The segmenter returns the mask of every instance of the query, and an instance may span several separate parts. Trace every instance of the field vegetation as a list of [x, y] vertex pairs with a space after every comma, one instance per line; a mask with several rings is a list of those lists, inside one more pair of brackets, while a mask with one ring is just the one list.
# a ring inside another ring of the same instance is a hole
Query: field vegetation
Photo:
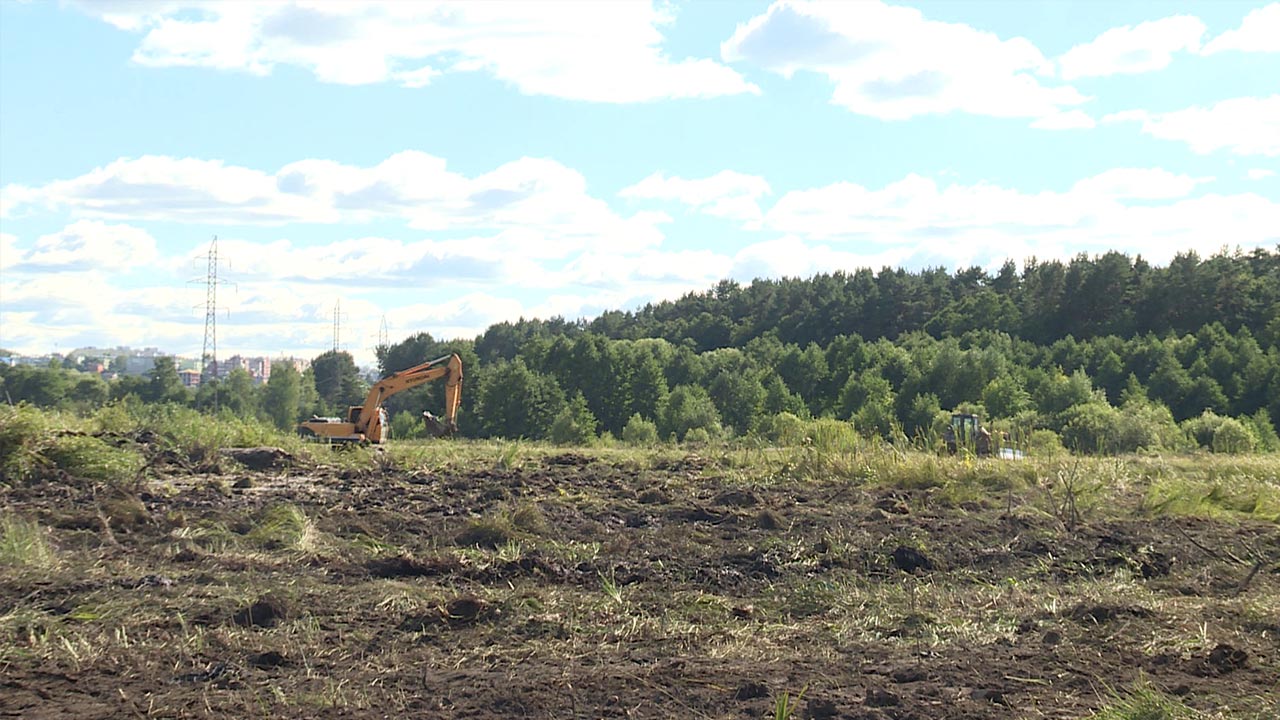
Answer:
[[[380, 448], [307, 445], [261, 421], [204, 415], [189, 407], [122, 402], [82, 416], [22, 406], [0, 410], [0, 712], [21, 717], [384, 717], [388, 716], [646, 718], [1270, 718], [1280, 711], [1280, 457], [1202, 451], [1081, 457], [1046, 443], [1022, 461], [999, 461], [861, 435], [849, 422], [779, 414], [764, 431], [742, 438], [693, 437], [671, 444], [642, 416], [629, 419], [620, 439], [571, 444], [518, 440], [399, 441]], [[274, 446], [271, 452], [237, 456], [234, 447]]]

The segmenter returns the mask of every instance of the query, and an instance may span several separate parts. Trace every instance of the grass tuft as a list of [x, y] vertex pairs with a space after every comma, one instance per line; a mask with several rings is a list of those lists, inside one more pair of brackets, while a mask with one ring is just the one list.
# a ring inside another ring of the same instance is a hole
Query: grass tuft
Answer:
[[1164, 693], [1147, 683], [1141, 683], [1094, 714], [1090, 720], [1190, 720], [1201, 717], [1199, 714], [1176, 699]]
[[5, 515], [0, 517], [0, 564], [36, 568], [49, 568], [57, 565], [57, 554], [46, 539], [44, 530], [38, 524], [15, 516]]
[[246, 536], [250, 542], [267, 550], [292, 550], [307, 551], [314, 547], [316, 533], [312, 522], [300, 508], [291, 504], [282, 504], [270, 507], [262, 515], [257, 525]]

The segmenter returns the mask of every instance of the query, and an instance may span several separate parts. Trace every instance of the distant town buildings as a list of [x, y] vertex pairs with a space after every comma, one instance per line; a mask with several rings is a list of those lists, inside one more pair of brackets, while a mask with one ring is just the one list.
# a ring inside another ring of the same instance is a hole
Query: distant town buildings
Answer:
[[[145, 376], [154, 369], [157, 357], [172, 357], [183, 385], [190, 388], [199, 387], [202, 377], [202, 364], [200, 358], [187, 358], [171, 355], [153, 347], [136, 350], [128, 347], [104, 348], [80, 348], [65, 355], [55, 353], [36, 356], [14, 355], [0, 357], [0, 364], [12, 366], [25, 365], [43, 367], [57, 366], [97, 374], [108, 380], [121, 376]], [[266, 356], [244, 356], [238, 354], [217, 362], [217, 377], [224, 381], [237, 367], [247, 372], [256, 385], [270, 381], [272, 363], [289, 362], [300, 374], [310, 366], [310, 360], [290, 357], [273, 359]]]

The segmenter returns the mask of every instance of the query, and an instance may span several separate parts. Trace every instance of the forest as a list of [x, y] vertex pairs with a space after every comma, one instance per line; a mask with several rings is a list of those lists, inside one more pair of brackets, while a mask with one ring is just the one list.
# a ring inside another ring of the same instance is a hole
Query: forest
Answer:
[[[566, 444], [692, 442], [747, 437], [783, 442], [799, 440], [815, 423], [848, 423], [863, 436], [932, 447], [953, 411], [974, 412], [1027, 451], [1101, 454], [1203, 448], [1218, 452], [1280, 451], [1274, 419], [1280, 417], [1280, 249], [1177, 255], [1166, 268], [1117, 252], [1062, 261], [1006, 262], [994, 276], [980, 268], [838, 272], [806, 278], [731, 282], [631, 312], [611, 311], [591, 320], [529, 319], [495, 324], [474, 340], [440, 341], [424, 331], [376, 350], [384, 375], [450, 352], [458, 352], [467, 368], [460, 431], [466, 436], [537, 439]], [[186, 404], [205, 410], [268, 420], [285, 430], [311, 414], [333, 415], [362, 399], [366, 389], [348, 352], [323, 352], [303, 374], [284, 363], [274, 365], [269, 382], [256, 388], [243, 370], [193, 392], [181, 386], [172, 360], [163, 358], [148, 376], [102, 381], [98, 376], [63, 368], [0, 367], [0, 387], [9, 402], [87, 412], [109, 402]], [[421, 410], [441, 407], [443, 388], [438, 384], [401, 394], [388, 402], [394, 438], [422, 437]]]

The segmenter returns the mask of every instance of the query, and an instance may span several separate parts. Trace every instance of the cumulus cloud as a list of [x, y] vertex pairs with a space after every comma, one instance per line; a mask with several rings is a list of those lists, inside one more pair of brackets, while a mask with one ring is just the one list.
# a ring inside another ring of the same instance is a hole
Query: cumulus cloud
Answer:
[[0, 190], [11, 213], [29, 210], [67, 210], [76, 215], [100, 218], [233, 225], [282, 225], [288, 223], [357, 223], [390, 218], [424, 231], [463, 231], [484, 229], [504, 231], [520, 254], [535, 257], [560, 257], [589, 245], [603, 243], [630, 248], [650, 247], [661, 242], [660, 225], [671, 219], [660, 212], [642, 212], [625, 217], [614, 212], [607, 203], [589, 194], [585, 178], [577, 171], [549, 159], [521, 158], [472, 178], [448, 170], [443, 159], [415, 151], [400, 152], [371, 167], [350, 166], [328, 160], [310, 159], [291, 163], [272, 173], [211, 160], [157, 156], [123, 158], [78, 177], [37, 186], [9, 185]]
[[1053, 67], [1034, 44], [1020, 36], [1006, 40], [964, 24], [927, 20], [919, 10], [876, 2], [823, 3], [804, 0], [782, 0], [771, 5], [766, 12], [742, 24], [721, 47], [722, 58], [728, 62], [746, 62], [789, 77], [800, 70], [824, 74], [834, 85], [832, 102], [859, 114], [895, 121], [920, 115], [958, 112], [997, 117], [1045, 117], [1082, 103], [1087, 99], [1072, 87], [1049, 82]]
[[1280, 94], [1266, 97], [1246, 97], [1224, 100], [1208, 107], [1197, 106], [1170, 112], [1152, 112], [1144, 110], [1129, 110], [1107, 115], [1102, 118], [1103, 123], [1139, 122], [1142, 132], [1157, 138], [1185, 142], [1196, 153], [1205, 154], [1224, 149], [1238, 155], [1260, 155], [1270, 157], [1280, 155]]
[[619, 196], [627, 198], [665, 200], [678, 202], [710, 215], [740, 220], [758, 219], [761, 215], [757, 200], [771, 192], [768, 183], [761, 177], [725, 170], [707, 178], [695, 179], [685, 179], [678, 177], [667, 177], [662, 173], [654, 173], [639, 182], [620, 191]]
[[1214, 178], [1196, 178], [1182, 174], [1176, 174], [1162, 169], [1128, 168], [1115, 168], [1076, 182], [1072, 188], [1072, 193], [1082, 197], [1097, 197], [1105, 199], [1172, 199], [1189, 196], [1198, 184], [1211, 182]]
[[24, 252], [16, 248], [16, 238], [10, 235], [5, 238], [3, 252], [6, 256], [2, 266], [15, 272], [35, 271], [46, 272], [97, 270], [127, 271], [153, 262], [158, 256], [155, 239], [144, 230], [126, 225], [115, 225], [94, 221], [78, 221], [58, 232], [45, 235], [36, 240], [33, 249]]
[[1114, 249], [1141, 254], [1153, 262], [1165, 262], [1177, 251], [1192, 249], [1208, 254], [1219, 248], [1225, 238], [1243, 247], [1260, 247], [1280, 241], [1280, 202], [1253, 193], [1191, 195], [1198, 186], [1209, 181], [1158, 169], [1120, 168], [1080, 180], [1065, 192], [1028, 193], [984, 183], [939, 185], [931, 179], [912, 175], [875, 190], [847, 183], [787, 193], [765, 216], [764, 227], [800, 238], [807, 243], [823, 243], [864, 252], [881, 251], [903, 263], [957, 265], [1036, 255], [1042, 257], [1068, 256], [1078, 252]]
[[1252, 168], [1247, 171], [1248, 180], [1262, 180], [1276, 175], [1275, 170], [1260, 168]]
[[1239, 28], [1227, 31], [1212, 39], [1203, 49], [1203, 54], [1208, 55], [1231, 50], [1246, 52], [1280, 52], [1280, 3], [1273, 3], [1263, 7], [1253, 10], [1246, 15]]
[[143, 35], [132, 59], [138, 64], [159, 67], [184, 66], [205, 67], [264, 75], [280, 65], [302, 67], [324, 82], [348, 84], [395, 82], [407, 87], [422, 87], [444, 73], [483, 72], [511, 84], [522, 93], [596, 102], [625, 103], [671, 98], [706, 97], [759, 92], [731, 68], [707, 58], [671, 58], [664, 50], [662, 29], [676, 19], [669, 5], [650, 2], [372, 2], [350, 3], [326, 2], [218, 3], [189, 0], [172, 2], [80, 2], [81, 8], [122, 30]]
[[1125, 26], [1109, 29], [1090, 42], [1074, 46], [1058, 59], [1062, 75], [1067, 80], [1078, 78], [1143, 73], [1165, 68], [1172, 62], [1173, 54], [1182, 51], [1194, 52], [1198, 50], [1206, 27], [1200, 19], [1192, 16], [1180, 15], [1141, 23], [1136, 26]]

